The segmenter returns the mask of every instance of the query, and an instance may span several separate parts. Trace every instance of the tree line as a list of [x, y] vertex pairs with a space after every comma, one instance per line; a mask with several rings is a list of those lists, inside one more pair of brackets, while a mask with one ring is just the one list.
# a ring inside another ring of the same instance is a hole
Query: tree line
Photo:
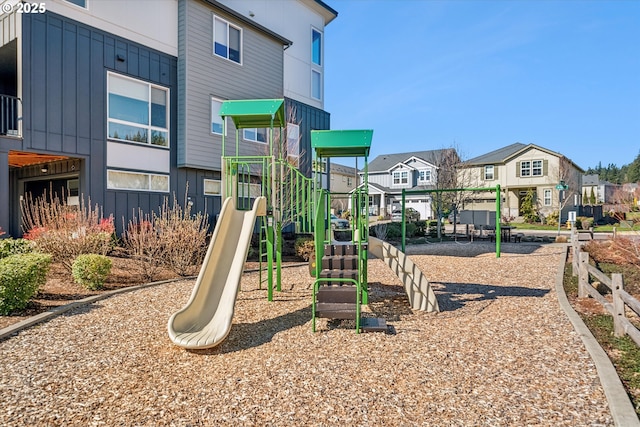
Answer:
[[640, 182], [640, 152], [633, 161], [629, 164], [619, 167], [615, 164], [610, 164], [604, 167], [601, 162], [595, 167], [591, 167], [587, 170], [586, 174], [598, 174], [600, 180], [608, 181], [615, 184], [632, 183]]

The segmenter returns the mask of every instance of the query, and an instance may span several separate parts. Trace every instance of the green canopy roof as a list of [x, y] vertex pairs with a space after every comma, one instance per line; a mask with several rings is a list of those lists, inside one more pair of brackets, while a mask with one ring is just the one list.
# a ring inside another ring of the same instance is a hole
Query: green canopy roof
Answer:
[[284, 99], [258, 99], [256, 100], [232, 100], [224, 101], [220, 109], [220, 116], [225, 117], [230, 117], [233, 121], [236, 129], [251, 128], [267, 128], [271, 127], [273, 117], [273, 127], [285, 127]]
[[311, 130], [311, 136], [312, 148], [314, 148], [318, 157], [368, 157], [372, 138], [373, 130]]

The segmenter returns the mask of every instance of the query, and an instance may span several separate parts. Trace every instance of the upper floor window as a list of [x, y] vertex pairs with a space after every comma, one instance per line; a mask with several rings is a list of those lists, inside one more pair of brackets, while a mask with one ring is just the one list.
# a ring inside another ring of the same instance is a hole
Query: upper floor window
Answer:
[[311, 47], [312, 55], [312, 62], [320, 67], [322, 64], [322, 33], [315, 29], [312, 29], [312, 43]]
[[322, 82], [321, 73], [315, 70], [312, 70], [311, 93], [312, 97], [316, 99], [320, 100], [322, 96]]
[[420, 170], [419, 173], [419, 181], [423, 183], [427, 182], [431, 182], [431, 170], [427, 170], [429, 169], [425, 170]]
[[169, 89], [138, 80], [114, 74], [108, 72], [108, 138], [110, 139], [142, 143], [165, 147], [169, 147]]
[[494, 169], [495, 171], [494, 165], [486, 165], [484, 168], [484, 179], [487, 180], [494, 180]]
[[267, 128], [248, 128], [243, 130], [243, 139], [255, 142], [266, 143], [268, 139], [267, 136]]
[[227, 21], [215, 16], [214, 17], [214, 27], [213, 34], [214, 54], [228, 59], [237, 63], [241, 63], [242, 30]]
[[218, 99], [211, 97], [211, 133], [215, 134], [222, 135], [224, 131], [224, 125], [223, 118], [219, 114], [222, 103], [222, 101]]
[[87, 0], [64, 0], [75, 5], [79, 6], [83, 8], [87, 8]]
[[408, 172], [406, 171], [396, 171], [398, 172], [393, 172], [393, 183], [394, 185], [398, 185], [407, 184], [408, 182]]
[[543, 176], [543, 160], [534, 160], [532, 161], [524, 161], [520, 162], [520, 176], [524, 177], [527, 176]]

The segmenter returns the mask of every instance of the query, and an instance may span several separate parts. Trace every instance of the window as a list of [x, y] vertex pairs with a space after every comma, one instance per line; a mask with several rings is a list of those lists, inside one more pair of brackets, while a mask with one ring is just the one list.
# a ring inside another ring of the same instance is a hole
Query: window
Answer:
[[347, 186], [350, 186], [348, 187], [352, 186], [353, 181], [351, 177], [347, 177]]
[[108, 72], [108, 139], [142, 143], [165, 147], [169, 147], [169, 131], [168, 127], [169, 119], [169, 89], [118, 75]]
[[543, 162], [540, 160], [536, 160], [532, 161], [532, 175], [535, 176], [542, 176], [543, 174], [543, 165], [542, 167]]
[[213, 32], [213, 41], [214, 47], [213, 51], [215, 55], [220, 56], [229, 60], [241, 64], [241, 58], [242, 33], [241, 29], [214, 15]]
[[169, 192], [169, 176], [165, 175], [146, 173], [133, 172], [125, 171], [107, 170], [107, 188], [111, 189], [122, 190], [154, 191], [159, 192]]
[[219, 114], [220, 109], [222, 104], [222, 101], [212, 97], [211, 100], [211, 133], [215, 134], [222, 135], [224, 131], [224, 127], [223, 118]]
[[267, 128], [261, 128], [257, 129], [255, 128], [249, 128], [243, 130], [243, 138], [248, 141], [258, 142], [263, 143], [267, 143]]
[[541, 160], [535, 160], [531, 161], [522, 161], [520, 164], [520, 176], [524, 177], [527, 176], [543, 176], [544, 172], [544, 162]]
[[431, 182], [431, 170], [420, 170], [419, 173], [419, 181], [423, 183], [427, 182]]
[[219, 180], [208, 179], [204, 179], [204, 195], [221, 195], [221, 181]]
[[393, 184], [396, 185], [407, 184], [408, 182], [408, 172], [406, 171], [401, 171], [397, 172], [393, 172]]
[[83, 8], [87, 8], [87, 1], [85, 0], [64, 0], [67, 1], [69, 3], [71, 3], [77, 6], [79, 6]]
[[552, 204], [552, 190], [550, 189], [544, 189], [543, 202], [545, 207], [546, 206], [551, 206]]
[[487, 180], [494, 180], [494, 165], [486, 165], [484, 168], [484, 179]]
[[312, 29], [312, 60], [313, 64], [320, 66], [322, 65], [322, 58], [321, 60], [322, 52], [322, 33], [315, 29]]
[[288, 123], [286, 128], [287, 148], [287, 152], [288, 162], [293, 165], [297, 167], [299, 166], [299, 136], [300, 134], [299, 129], [299, 125], [292, 123]]
[[311, 84], [312, 86], [311, 91], [312, 97], [319, 100], [321, 97], [322, 90], [321, 86], [321, 73], [315, 70], [312, 70], [312, 80]]

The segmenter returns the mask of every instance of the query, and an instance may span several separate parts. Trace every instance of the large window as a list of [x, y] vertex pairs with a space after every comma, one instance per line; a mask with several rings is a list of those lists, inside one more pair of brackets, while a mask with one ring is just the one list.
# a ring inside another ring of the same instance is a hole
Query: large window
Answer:
[[292, 123], [288, 123], [286, 128], [287, 146], [287, 156], [289, 163], [295, 166], [299, 166], [299, 142], [300, 138], [299, 125]]
[[222, 135], [224, 131], [224, 126], [223, 119], [219, 114], [222, 103], [222, 101], [218, 99], [211, 97], [211, 133], [215, 134]]
[[242, 30], [230, 23], [214, 15], [213, 34], [214, 54], [222, 57], [237, 63], [241, 63]]
[[520, 164], [520, 176], [524, 177], [531, 176], [543, 176], [544, 173], [543, 168], [543, 160], [534, 160], [532, 161], [522, 161]]
[[168, 175], [112, 170], [107, 170], [107, 188], [111, 189], [124, 190], [150, 191], [163, 192], [169, 192], [169, 177]]
[[407, 184], [408, 182], [408, 172], [406, 171], [396, 171], [398, 172], [393, 172], [393, 183], [394, 185], [398, 185]]
[[322, 33], [315, 29], [312, 29], [312, 61], [315, 65], [322, 66]]
[[204, 194], [207, 195], [221, 195], [221, 181], [219, 180], [208, 179], [204, 179], [203, 184], [204, 182]]
[[420, 170], [419, 173], [419, 181], [422, 183], [426, 183], [431, 182], [431, 170], [427, 169], [428, 170]]
[[169, 147], [169, 89], [134, 79], [114, 74], [108, 72], [108, 139], [142, 143], [165, 147]]
[[268, 139], [267, 134], [268, 130], [265, 128], [248, 128], [243, 130], [243, 139], [250, 141], [263, 143], [267, 143]]
[[484, 168], [484, 179], [487, 180], [494, 180], [494, 165], [486, 165]]

